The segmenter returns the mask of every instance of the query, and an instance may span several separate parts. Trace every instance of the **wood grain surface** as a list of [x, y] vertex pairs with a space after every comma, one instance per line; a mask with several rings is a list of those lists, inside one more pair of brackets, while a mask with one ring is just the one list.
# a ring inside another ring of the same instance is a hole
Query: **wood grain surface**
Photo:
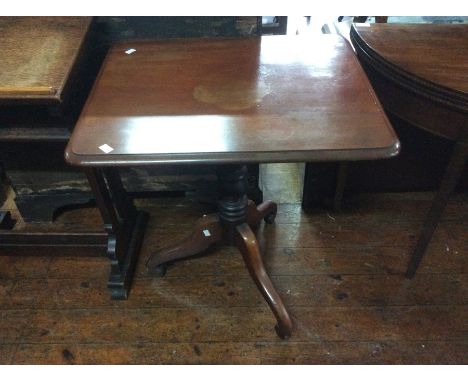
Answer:
[[384, 108], [400, 118], [432, 133], [453, 140], [461, 138], [468, 125], [468, 25], [394, 24], [371, 24], [371, 26], [361, 26], [357, 24], [351, 28], [351, 39], [360, 60]]
[[468, 83], [467, 79], [468, 67], [468, 24], [418, 24], [378, 23], [367, 26], [356, 25], [356, 29], [363, 40], [376, 52], [394, 65], [417, 77], [453, 91], [461, 93], [468, 97]]
[[21, 99], [25, 100], [33, 98], [61, 101], [61, 95], [78, 54], [91, 22], [91, 17], [0, 17], [0, 49], [2, 56], [0, 75], [0, 100]]
[[[24, 250], [12, 249], [18, 256], [0, 256], [0, 363], [87, 364], [153, 363], [174, 364], [313, 364], [318, 363], [411, 364], [466, 363], [468, 348], [467, 326], [468, 249], [466, 220], [468, 213], [465, 195], [456, 195], [451, 200], [415, 280], [403, 278], [410, 249], [414, 243], [421, 222], [430, 205], [430, 193], [358, 195], [340, 214], [320, 209], [306, 215], [297, 204], [280, 204], [275, 225], [261, 226], [257, 233], [263, 253], [263, 260], [273, 282], [290, 310], [296, 329], [288, 341], [279, 340], [272, 329], [275, 320], [249, 276], [236, 248], [220, 247], [211, 249], [204, 257], [196, 257], [169, 267], [164, 278], [154, 278], [145, 270], [145, 262], [153, 251], [185, 236], [187, 228], [203, 213], [209, 213], [210, 209], [182, 198], [138, 201], [139, 206], [151, 212], [150, 223], [137, 267], [134, 285], [128, 301], [111, 301], [107, 292], [108, 260], [96, 257], [81, 257], [83, 249], [70, 249], [70, 257], [51, 257], [50, 249], [42, 252], [42, 257], [23, 257]], [[99, 213], [94, 209], [68, 212], [59, 219], [60, 224], [76, 229], [87, 224], [100, 225]]]
[[[325, 35], [314, 38], [298, 36], [274, 36], [232, 39], [177, 39], [118, 43], [110, 51], [75, 129], [66, 152], [67, 161], [76, 165], [136, 165], [160, 163], [288, 162], [293, 161], [341, 159], [366, 159], [393, 156], [398, 152], [398, 141], [364, 73], [347, 41], [338, 36]], [[109, 145], [113, 151], [106, 153], [99, 148]]]

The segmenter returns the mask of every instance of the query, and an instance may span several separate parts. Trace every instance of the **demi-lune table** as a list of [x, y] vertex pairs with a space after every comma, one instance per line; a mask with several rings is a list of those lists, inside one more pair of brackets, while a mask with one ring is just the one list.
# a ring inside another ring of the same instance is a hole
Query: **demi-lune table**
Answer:
[[272, 223], [276, 213], [276, 204], [269, 200], [257, 206], [246, 198], [246, 164], [253, 163], [372, 159], [390, 157], [398, 153], [399, 142], [348, 42], [338, 36], [326, 35], [314, 38], [298, 36], [273, 36], [248, 38], [178, 39], [124, 42], [113, 46], [107, 57], [66, 150], [66, 160], [73, 165], [82, 166], [88, 175], [108, 231], [117, 233], [112, 257], [119, 251], [119, 240], [132, 240], [119, 234], [129, 215], [133, 221], [137, 213], [118, 179], [118, 168], [124, 166], [159, 166], [179, 164], [217, 164], [219, 187], [218, 214], [203, 216], [183, 242], [154, 254], [147, 263], [148, 269], [162, 273], [168, 263], [200, 252], [217, 241], [237, 246], [252, 277], [277, 319], [276, 331], [282, 339], [291, 336], [292, 324], [289, 314], [265, 271], [255, 234], [252, 229], [263, 220]]
[[360, 60], [386, 110], [415, 126], [454, 142], [451, 155], [439, 188], [425, 221], [407, 267], [406, 276], [410, 278], [414, 277], [447, 203], [449, 197], [463, 175], [468, 156], [468, 24], [357, 24], [351, 28], [351, 39]]

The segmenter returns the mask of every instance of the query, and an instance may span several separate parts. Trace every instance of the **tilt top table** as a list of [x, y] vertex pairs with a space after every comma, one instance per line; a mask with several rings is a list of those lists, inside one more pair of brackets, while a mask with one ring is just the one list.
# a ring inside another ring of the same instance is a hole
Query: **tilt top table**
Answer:
[[[398, 153], [399, 143], [364, 73], [347, 41], [338, 36], [325, 35], [317, 38], [297, 36], [275, 36], [234, 39], [181, 39], [118, 43], [110, 50], [66, 150], [66, 159], [71, 164], [84, 167], [97, 195], [107, 195], [107, 203], [98, 202], [110, 231], [125, 218], [125, 211], [119, 212], [125, 195], [121, 187], [113, 187], [116, 181], [105, 181], [108, 171], [123, 166], [162, 166], [168, 164], [218, 164], [219, 189], [218, 214], [204, 216], [195, 225], [193, 232], [182, 243], [154, 254], [147, 263], [149, 268], [163, 273], [165, 264], [193, 255], [220, 241], [239, 248], [251, 275], [278, 320], [277, 333], [283, 338], [291, 336], [292, 324], [288, 312], [265, 271], [256, 238], [251, 228], [256, 226], [262, 221], [273, 222], [276, 212], [276, 204], [269, 200], [256, 207], [246, 196], [246, 163], [338, 160], [358, 160], [390, 157]], [[112, 170], [113, 180], [117, 172]]]

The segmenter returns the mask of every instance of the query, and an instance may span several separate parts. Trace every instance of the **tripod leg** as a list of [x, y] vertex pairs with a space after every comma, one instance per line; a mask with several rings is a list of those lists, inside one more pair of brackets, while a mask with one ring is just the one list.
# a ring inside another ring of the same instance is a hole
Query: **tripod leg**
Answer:
[[275, 289], [264, 267], [256, 238], [250, 227], [245, 223], [236, 226], [236, 244], [241, 253], [251, 276], [265, 299], [269, 305], [278, 322], [275, 328], [279, 337], [284, 339], [290, 337], [292, 329], [292, 322], [286, 309], [279, 295]]
[[147, 268], [161, 274], [164, 274], [164, 264], [173, 261], [191, 256], [203, 251], [213, 244], [222, 240], [222, 230], [217, 213], [203, 217], [197, 221], [191, 233], [188, 237], [177, 244], [162, 250], [150, 256], [146, 264]]

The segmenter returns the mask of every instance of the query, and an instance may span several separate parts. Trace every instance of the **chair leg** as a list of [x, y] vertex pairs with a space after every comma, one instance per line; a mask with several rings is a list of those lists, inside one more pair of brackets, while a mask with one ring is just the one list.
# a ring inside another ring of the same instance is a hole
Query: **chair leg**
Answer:
[[275, 289], [265, 270], [256, 238], [248, 224], [244, 223], [236, 226], [236, 244], [242, 254], [245, 263], [251, 276], [270, 307], [277, 320], [277, 324], [275, 328], [279, 337], [284, 339], [290, 337], [292, 329], [292, 322], [286, 309], [279, 295]]
[[440, 188], [433, 202], [430, 210], [424, 222], [422, 230], [412, 255], [409, 262], [405, 276], [408, 278], [413, 278], [422, 259], [433, 234], [437, 226], [441, 216], [445, 208], [449, 197], [461, 176], [465, 165], [468, 152], [468, 145], [460, 142], [457, 142], [443, 178]]

